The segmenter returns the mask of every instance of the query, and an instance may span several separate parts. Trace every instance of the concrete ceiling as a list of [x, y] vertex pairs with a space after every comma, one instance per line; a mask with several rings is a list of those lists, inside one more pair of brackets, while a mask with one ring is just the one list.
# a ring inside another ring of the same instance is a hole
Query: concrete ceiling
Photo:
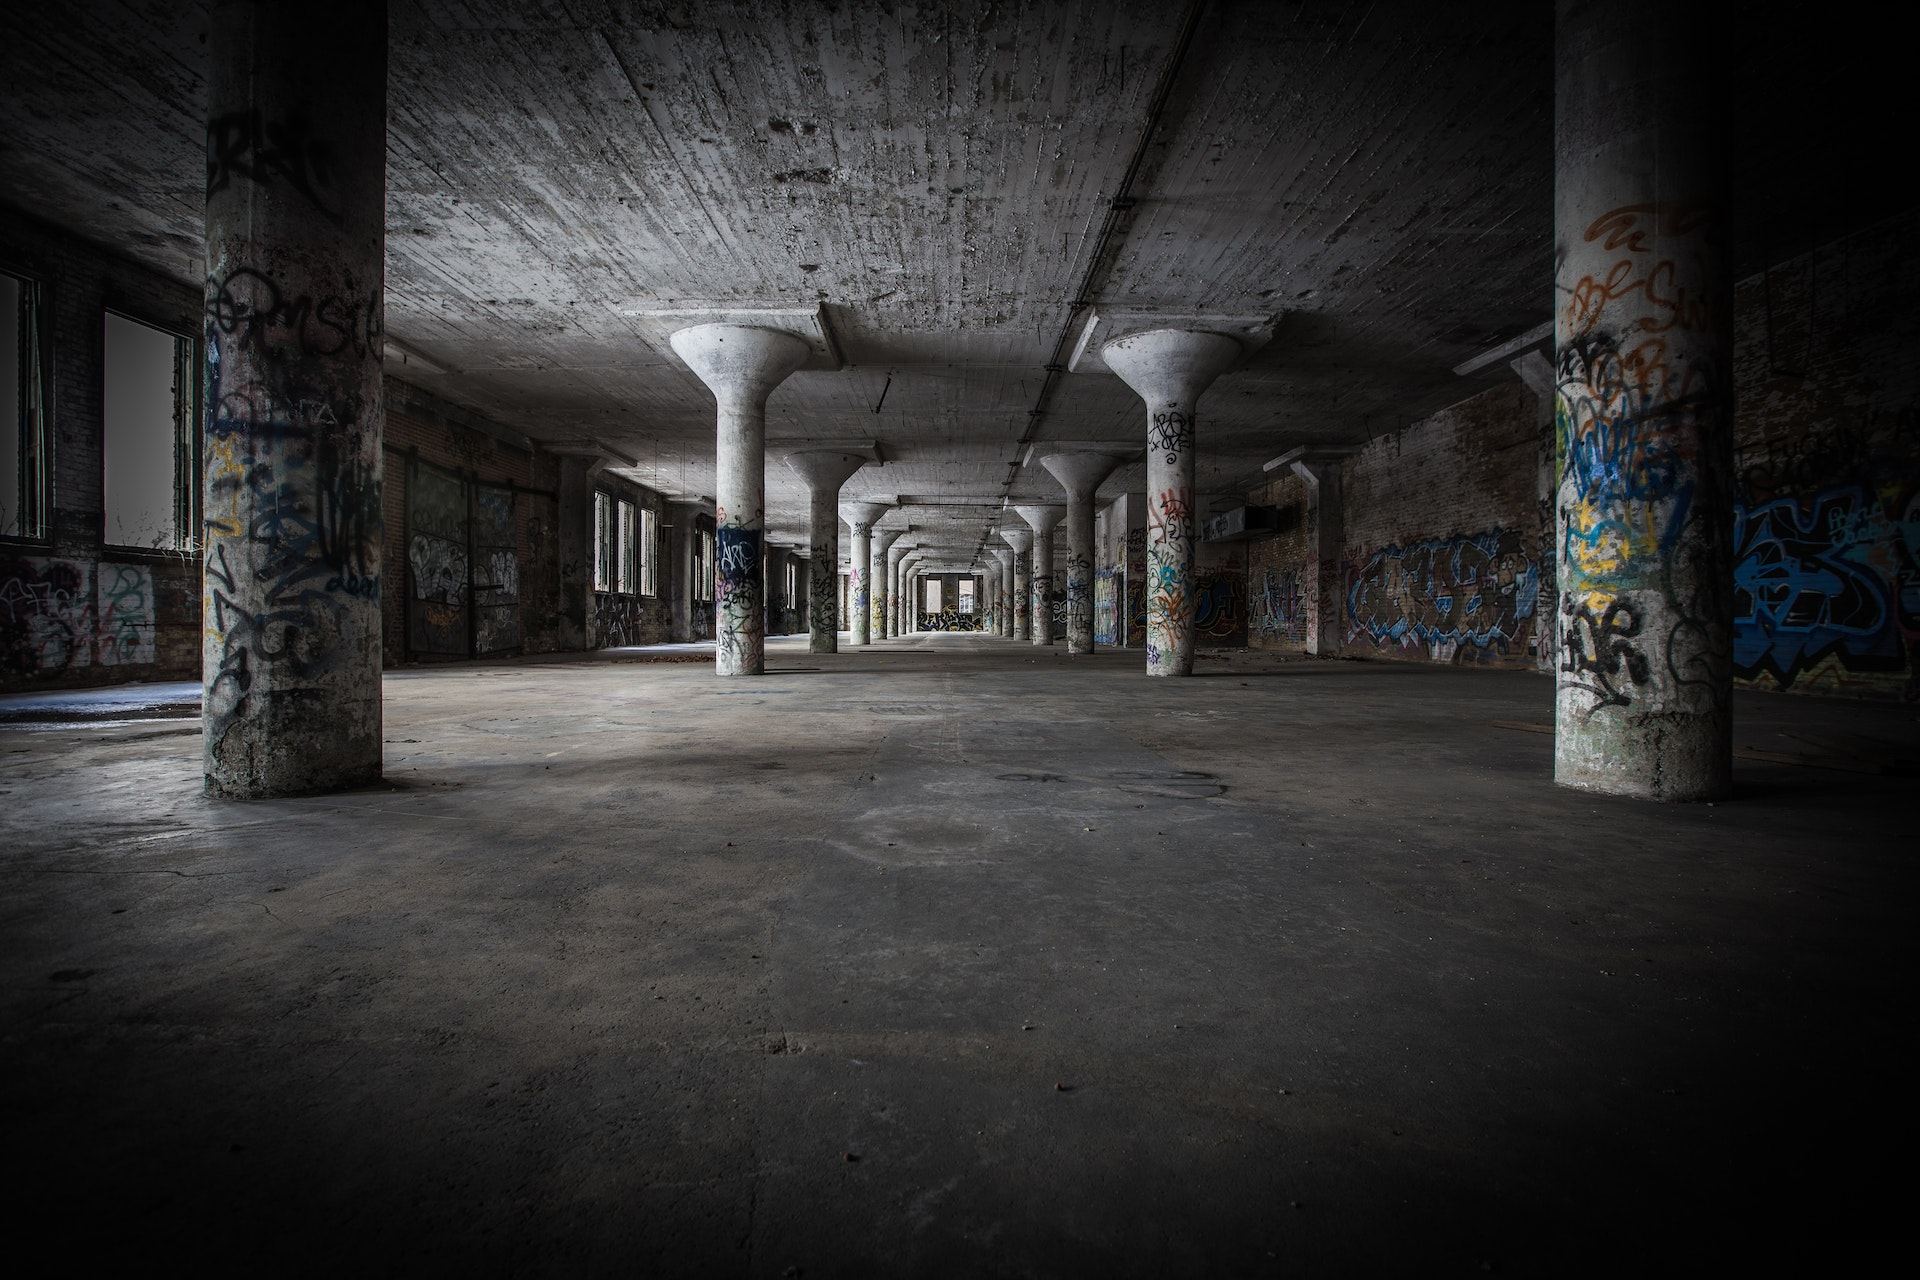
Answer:
[[[847, 367], [794, 374], [769, 403], [769, 449], [874, 440], [884, 460], [847, 483], [847, 498], [917, 500], [887, 518], [969, 559], [1001, 514], [1002, 501], [1059, 501], [1060, 490], [1036, 460], [1053, 443], [1141, 438], [1140, 402], [1108, 372], [1046, 374], [1084, 286], [1096, 311], [1279, 317], [1274, 339], [1202, 400], [1200, 492], [1227, 495], [1258, 477], [1260, 462], [1300, 443], [1356, 443], [1484, 387], [1450, 368], [1550, 316], [1552, 6], [1534, 3], [1324, 5], [1218, 0], [1202, 4], [1151, 130], [1148, 116], [1180, 40], [1183, 10], [1162, 0], [1007, 3], [476, 3], [395, 2], [391, 18], [387, 323], [410, 380], [545, 441], [599, 440], [639, 465], [615, 468], [677, 496], [712, 494], [712, 398], [664, 344], [654, 310], [822, 305]], [[8, 7], [0, 177], [13, 202], [186, 281], [200, 280], [206, 12], [177, 2]], [[1735, 92], [1777, 131], [1765, 144], [1742, 137], [1743, 192], [1778, 216], [1752, 220], [1745, 249], [1809, 218], [1771, 162], [1789, 125], [1778, 91], [1741, 80]], [[767, 468], [770, 537], [805, 543], [805, 490], [776, 460]], [[1135, 152], [1131, 207], [1115, 216], [1104, 260], [1089, 263]], [[1746, 39], [1739, 66], [1778, 66], [1784, 42]], [[1143, 484], [1138, 461], [1108, 480], [1103, 495]]]

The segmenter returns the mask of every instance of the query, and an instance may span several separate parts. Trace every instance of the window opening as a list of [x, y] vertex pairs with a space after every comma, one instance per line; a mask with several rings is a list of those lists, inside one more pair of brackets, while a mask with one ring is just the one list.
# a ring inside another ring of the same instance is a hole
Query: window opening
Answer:
[[976, 594], [975, 580], [971, 578], [962, 578], [958, 585], [958, 599], [957, 608], [960, 613], [974, 612], [975, 608]]
[[714, 598], [714, 532], [704, 529], [700, 535], [695, 567], [694, 598], [702, 602], [712, 602]]
[[195, 534], [198, 487], [194, 340], [108, 311], [104, 316], [103, 487], [106, 544], [118, 546], [191, 549], [199, 546]]
[[938, 579], [929, 579], [924, 584], [925, 612], [932, 613], [937, 613], [941, 611], [943, 598], [942, 589], [943, 583]]
[[0, 536], [42, 538], [46, 536], [47, 485], [45, 424], [42, 403], [39, 288], [34, 281], [0, 271], [0, 416], [0, 494]]
[[593, 588], [597, 591], [612, 591], [614, 534], [612, 500], [606, 493], [596, 491], [594, 497], [594, 575]]
[[634, 594], [636, 587], [636, 569], [634, 551], [635, 529], [635, 510], [633, 504], [625, 500], [617, 500], [616, 550], [618, 591], [627, 594]]
[[642, 508], [640, 512], [640, 526], [638, 542], [639, 590], [642, 595], [654, 596], [658, 594], [657, 572], [659, 533], [658, 514], [651, 508]]

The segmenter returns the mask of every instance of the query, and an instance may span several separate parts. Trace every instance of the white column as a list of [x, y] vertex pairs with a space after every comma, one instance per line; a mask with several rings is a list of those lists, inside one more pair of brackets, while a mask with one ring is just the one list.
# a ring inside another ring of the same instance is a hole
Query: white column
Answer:
[[1145, 402], [1147, 418], [1148, 585], [1147, 672], [1152, 675], [1187, 676], [1193, 670], [1194, 622], [1193, 576], [1197, 529], [1194, 494], [1196, 405], [1199, 397], [1241, 354], [1240, 343], [1231, 337], [1204, 331], [1163, 329], [1125, 335], [1103, 345], [1102, 358]]
[[706, 324], [676, 331], [670, 339], [673, 348], [715, 395], [717, 405], [715, 607], [716, 673], [722, 675], [757, 675], [763, 673], [765, 628], [763, 565], [765, 404], [770, 393], [810, 355], [808, 345], [795, 335], [772, 329], [730, 324]]

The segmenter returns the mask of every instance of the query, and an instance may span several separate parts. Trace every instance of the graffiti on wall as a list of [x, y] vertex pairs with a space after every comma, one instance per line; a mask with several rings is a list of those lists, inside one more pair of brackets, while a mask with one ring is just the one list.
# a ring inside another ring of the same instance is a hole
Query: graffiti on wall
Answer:
[[96, 625], [95, 650], [98, 661], [106, 666], [151, 664], [155, 661], [155, 631], [154, 592], [151, 570], [144, 566], [103, 563], [97, 567]]
[[1094, 587], [1094, 637], [1097, 644], [1118, 645], [1117, 622], [1118, 618], [1117, 595], [1124, 591], [1124, 575], [1112, 566], [1103, 566], [1096, 571]]
[[1404, 546], [1387, 546], [1368, 557], [1355, 574], [1348, 593], [1349, 640], [1367, 639], [1377, 647], [1442, 661], [1507, 654], [1515, 644], [1525, 652], [1524, 638], [1537, 610], [1538, 572], [1518, 533], [1499, 529], [1467, 537], [1427, 539]]
[[1264, 569], [1259, 587], [1250, 594], [1248, 605], [1249, 634], [1300, 643], [1304, 643], [1305, 605], [1299, 570], [1289, 569]]
[[1247, 644], [1249, 627], [1245, 576], [1238, 569], [1222, 569], [1197, 570], [1194, 580], [1195, 644], [1212, 646], [1241, 646]]
[[1850, 671], [1901, 671], [1907, 666], [1907, 632], [1913, 630], [1920, 579], [1916, 577], [1914, 552], [1920, 535], [1920, 492], [1910, 498], [1893, 520], [1875, 496], [1856, 486], [1819, 493], [1808, 503], [1784, 497], [1753, 508], [1735, 507], [1735, 671], [1745, 679], [1768, 675], [1784, 687], [1831, 658]]
[[981, 615], [971, 611], [961, 611], [952, 607], [937, 611], [922, 611], [919, 616], [919, 629], [923, 631], [973, 631], [981, 629]]
[[1883, 693], [1920, 699], [1920, 444], [1913, 408], [1828, 415], [1787, 434], [1750, 443], [1737, 452], [1734, 533], [1734, 671], [1737, 679], [1771, 688]]
[[602, 647], [619, 647], [659, 642], [665, 632], [664, 607], [659, 602], [630, 595], [595, 592], [595, 634], [597, 644]]
[[27, 678], [51, 676], [79, 667], [150, 664], [155, 662], [155, 601], [151, 570], [145, 566], [86, 562], [61, 558], [19, 557], [0, 561], [0, 675]]

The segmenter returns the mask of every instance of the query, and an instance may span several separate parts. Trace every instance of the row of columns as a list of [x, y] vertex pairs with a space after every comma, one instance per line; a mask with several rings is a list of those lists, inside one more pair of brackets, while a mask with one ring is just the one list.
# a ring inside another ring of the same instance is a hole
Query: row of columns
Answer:
[[[209, 27], [203, 631], [205, 777], [210, 791], [241, 797], [335, 790], [376, 780], [382, 765], [381, 614], [386, 21], [377, 2], [346, 24], [310, 7], [215, 0]], [[1555, 228], [1556, 580], [1559, 592], [1555, 778], [1569, 787], [1677, 799], [1723, 796], [1731, 786], [1731, 307], [1725, 123], [1709, 16], [1651, 0], [1558, 0], [1556, 41]], [[764, 455], [766, 398], [809, 354], [798, 336], [749, 325], [702, 325], [674, 334], [673, 347], [716, 396], [716, 670], [730, 676], [765, 669]], [[1228, 336], [1167, 328], [1110, 340], [1103, 356], [1145, 403], [1149, 512], [1148, 675], [1189, 675], [1193, 659], [1194, 457], [1198, 397], [1239, 352]], [[1066, 490], [1068, 650], [1092, 651], [1093, 492], [1120, 459], [1085, 452], [1042, 459]], [[852, 473], [845, 456], [801, 472], [814, 487], [810, 579], [812, 647], [830, 650], [838, 524], [822, 518], [822, 496]], [[855, 642], [887, 633], [893, 564], [867, 521], [854, 523]], [[300, 133], [325, 166], [277, 163], [272, 140]], [[312, 342], [299, 317], [334, 315], [327, 342]], [[1017, 548], [1010, 545], [998, 588], [1017, 599]], [[1338, 502], [1326, 475], [1309, 477], [1321, 503]], [[1028, 622], [1036, 642], [1051, 625], [1045, 610]]]

